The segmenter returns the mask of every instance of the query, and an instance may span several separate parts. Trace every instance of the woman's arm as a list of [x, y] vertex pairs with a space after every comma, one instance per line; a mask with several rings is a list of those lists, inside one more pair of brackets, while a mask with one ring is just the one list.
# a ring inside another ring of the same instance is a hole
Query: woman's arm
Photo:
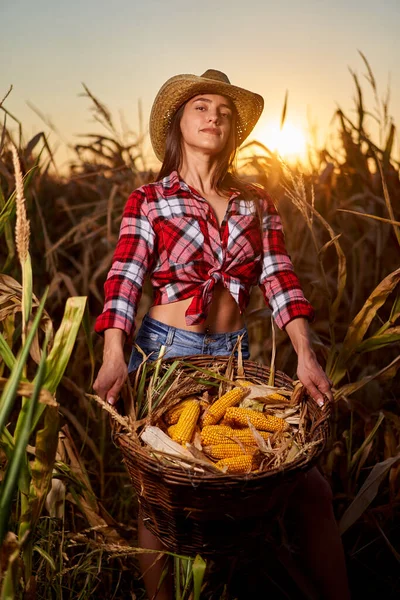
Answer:
[[295, 318], [286, 325], [285, 329], [290, 338], [298, 357], [298, 362], [297, 375], [299, 379], [307, 389], [310, 394], [321, 407], [324, 403], [324, 399], [323, 394], [327, 396], [329, 400], [333, 401], [333, 396], [331, 390], [331, 383], [317, 360], [315, 353], [312, 348], [308, 321], [303, 318]]
[[105, 299], [103, 311], [98, 317], [95, 324], [95, 331], [100, 334], [111, 328], [120, 329], [125, 332], [128, 340], [132, 341], [134, 332], [136, 312], [142, 292], [142, 287], [145, 275], [153, 270], [155, 235], [149, 215], [145, 186], [131, 193], [125, 206], [122, 218], [118, 242], [114, 253], [111, 267], [104, 285]]
[[103, 362], [93, 386], [93, 388], [102, 399], [107, 401], [111, 404], [114, 404], [118, 397], [119, 392], [126, 379], [128, 372], [123, 350], [126, 336], [125, 332], [120, 329], [111, 328], [104, 331], [104, 339]]
[[112, 265], [107, 277], [104, 287], [105, 293], [105, 302], [103, 311], [96, 320], [95, 329], [99, 334], [104, 334], [104, 340], [103, 363], [100, 369], [93, 387], [100, 397], [113, 405], [117, 399], [119, 392], [127, 377], [128, 373], [123, 351], [125, 340], [132, 341], [135, 325], [135, 319], [137, 308], [142, 292], [142, 287], [145, 274], [151, 271], [153, 262], [153, 255], [155, 235], [148, 217], [148, 208], [144, 188], [139, 188], [130, 195], [124, 209], [118, 242], [114, 253]]

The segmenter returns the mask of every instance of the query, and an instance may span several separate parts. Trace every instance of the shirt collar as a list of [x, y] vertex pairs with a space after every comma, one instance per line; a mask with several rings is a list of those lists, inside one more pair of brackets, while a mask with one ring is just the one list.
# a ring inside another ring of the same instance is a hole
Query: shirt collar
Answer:
[[[168, 197], [176, 195], [179, 190], [182, 190], [188, 193], [193, 194], [193, 190], [188, 185], [188, 184], [179, 177], [179, 173], [175, 170], [167, 176], [163, 178], [160, 182], [163, 188], [164, 193], [164, 197]], [[236, 197], [241, 193], [237, 190], [231, 187], [231, 191], [230, 200]]]

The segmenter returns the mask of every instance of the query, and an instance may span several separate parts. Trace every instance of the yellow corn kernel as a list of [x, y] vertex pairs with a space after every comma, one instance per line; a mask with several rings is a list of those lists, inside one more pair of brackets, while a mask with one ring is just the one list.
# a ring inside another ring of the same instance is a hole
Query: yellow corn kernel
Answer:
[[[256, 444], [256, 441], [250, 429], [249, 428], [239, 429], [234, 429], [226, 425], [211, 425], [203, 428], [201, 434], [201, 439], [202, 445], [210, 445], [214, 444], [225, 443], [229, 440], [238, 441], [244, 444]], [[265, 441], [270, 437], [270, 433], [264, 432], [259, 432]]]
[[178, 424], [174, 424], [170, 426], [169, 426], [167, 430], [168, 435], [173, 439], [174, 439], [174, 433], [176, 429], [177, 425]]
[[206, 412], [203, 421], [203, 426], [207, 426], [215, 424], [224, 416], [227, 408], [234, 406], [240, 402], [247, 394], [248, 392], [244, 389], [240, 387], [236, 387], [231, 390], [223, 395], [220, 399], [213, 403], [210, 408]]
[[[233, 427], [228, 435], [232, 441], [237, 441], [243, 444], [251, 445], [252, 444], [256, 445], [257, 443], [253, 434], [250, 428], [238, 429], [233, 429]], [[264, 431], [258, 431], [259, 435], [266, 441], [270, 437], [271, 433]]]
[[167, 425], [173, 425], [177, 423], [181, 414], [186, 406], [191, 402], [197, 398], [194, 397], [190, 397], [176, 405], [165, 413], [164, 418]]
[[229, 436], [229, 432], [233, 431], [229, 426], [223, 425], [208, 425], [203, 428], [201, 432], [201, 439], [202, 445], [207, 445], [224, 442]]
[[173, 440], [183, 444], [187, 442], [191, 442], [200, 413], [200, 406], [198, 400], [192, 400], [185, 407], [179, 418], [176, 428], [173, 433]]
[[276, 400], [276, 401], [288, 403], [288, 398], [287, 398], [281, 394], [280, 394], [276, 392], [271, 394], [270, 394], [266, 397], [268, 400], [268, 401], [272, 400]]
[[236, 379], [235, 382], [238, 386], [245, 387], [245, 388], [254, 385], [253, 383], [247, 380], [243, 379]]
[[285, 420], [275, 416], [267, 415], [251, 409], [232, 407], [227, 409], [225, 417], [226, 424], [240, 426], [245, 426], [251, 423], [257, 430], [273, 432], [278, 431], [285, 431], [290, 428], [288, 424]]
[[254, 446], [244, 446], [238, 443], [232, 442], [225, 443], [215, 444], [203, 447], [203, 451], [212, 458], [217, 459], [229, 458], [243, 455], [248, 454], [252, 455], [258, 449]]
[[253, 466], [253, 456], [246, 454], [244, 455], [222, 459], [215, 463], [216, 467], [223, 469], [227, 467], [226, 473], [246, 473], [250, 472]]

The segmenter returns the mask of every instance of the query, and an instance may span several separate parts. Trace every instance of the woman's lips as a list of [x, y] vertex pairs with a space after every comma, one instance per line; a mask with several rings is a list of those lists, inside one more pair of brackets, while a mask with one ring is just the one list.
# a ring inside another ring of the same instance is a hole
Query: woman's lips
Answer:
[[203, 132], [209, 133], [215, 135], [220, 135], [220, 131], [218, 129], [210, 128], [206, 128], [201, 130]]

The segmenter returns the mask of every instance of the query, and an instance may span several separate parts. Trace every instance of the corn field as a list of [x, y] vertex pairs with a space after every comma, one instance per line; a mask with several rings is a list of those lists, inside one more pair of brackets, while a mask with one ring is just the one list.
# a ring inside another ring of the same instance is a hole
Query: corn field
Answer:
[[[68, 176], [61, 176], [44, 132], [26, 141], [22, 124], [7, 109], [7, 90], [0, 90], [2, 122], [0, 133], [0, 599], [23, 599], [146, 598], [137, 562], [137, 502], [118, 451], [111, 439], [108, 415], [87, 396], [102, 358], [102, 340], [92, 332], [95, 317], [102, 311], [103, 285], [117, 240], [123, 205], [133, 189], [156, 178], [143, 157], [143, 137], [118, 131], [110, 111], [85, 87], [86, 98], [101, 130], [73, 147], [75, 157]], [[300, 166], [290, 167], [259, 143], [248, 143], [237, 161], [240, 175], [265, 186], [275, 199], [283, 219], [288, 250], [306, 295], [317, 311], [312, 328], [314, 349], [334, 385], [334, 404], [330, 436], [319, 466], [333, 488], [335, 511], [344, 544], [353, 598], [398, 598], [400, 591], [399, 570], [400, 440], [400, 324], [400, 164], [393, 155], [396, 132], [387, 99], [381, 99], [371, 69], [364, 58], [376, 105], [366, 109], [362, 86], [355, 75], [355, 119], [338, 109], [335, 115], [339, 143], [334, 150], [325, 148], [313, 155], [311, 172], [303, 174]], [[249, 557], [248, 564], [220, 565], [194, 557], [177, 557], [176, 598], [225, 599], [257, 597], [257, 589], [278, 599], [307, 597], [286, 575], [267, 550], [267, 559]], [[251, 345], [251, 359], [269, 365], [275, 338], [276, 368], [295, 378], [295, 355], [287, 335], [271, 325], [271, 312], [255, 289], [246, 316]], [[151, 289], [147, 282], [138, 312], [137, 326], [151, 303]], [[373, 118], [379, 127], [379, 145], [370, 139], [368, 122]]]

